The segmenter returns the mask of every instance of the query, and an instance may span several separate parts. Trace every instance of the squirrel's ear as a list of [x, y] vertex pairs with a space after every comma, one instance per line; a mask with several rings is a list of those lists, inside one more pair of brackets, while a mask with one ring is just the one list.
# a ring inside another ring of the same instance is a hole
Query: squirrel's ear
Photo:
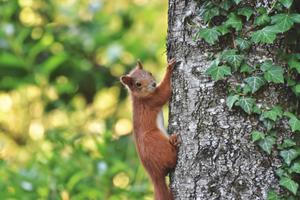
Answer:
[[130, 76], [126, 75], [122, 76], [120, 78], [121, 83], [125, 85], [131, 85], [132, 81], [132, 78]]
[[140, 60], [139, 61], [138, 59], [137, 64], [138, 69], [143, 69], [143, 66]]

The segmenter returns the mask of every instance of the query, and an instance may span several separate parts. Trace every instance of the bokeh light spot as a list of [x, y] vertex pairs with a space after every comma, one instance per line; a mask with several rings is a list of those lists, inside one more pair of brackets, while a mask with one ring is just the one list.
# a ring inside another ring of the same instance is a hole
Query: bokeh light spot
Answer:
[[9, 112], [11, 110], [13, 103], [11, 98], [8, 94], [2, 93], [4, 94], [0, 94], [0, 111], [3, 112]]
[[33, 29], [31, 35], [32, 39], [35, 39], [36, 40], [41, 38], [43, 33], [43, 29], [38, 27], [37, 27]]
[[130, 133], [132, 130], [132, 123], [129, 119], [123, 118], [124, 119], [119, 119], [115, 125], [115, 133], [119, 136], [125, 135]]
[[33, 121], [33, 123], [32, 121], [29, 127], [29, 133], [30, 137], [34, 140], [39, 140], [43, 138], [44, 134], [44, 128], [43, 124], [37, 121]]
[[128, 176], [128, 175], [123, 172], [120, 172], [122, 173], [118, 173], [115, 177], [114, 175], [113, 182], [114, 186], [124, 189], [125, 188], [128, 186], [130, 180]]

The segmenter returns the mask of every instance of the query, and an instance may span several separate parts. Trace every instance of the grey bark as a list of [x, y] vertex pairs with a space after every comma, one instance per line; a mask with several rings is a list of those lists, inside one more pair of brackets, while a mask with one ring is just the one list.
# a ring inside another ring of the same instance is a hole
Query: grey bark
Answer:
[[[200, 26], [204, 24], [198, 14], [201, 1], [185, 0], [169, 0], [168, 27], [168, 58], [175, 58], [181, 62], [175, 69], [172, 79], [173, 93], [170, 105], [169, 131], [180, 134], [181, 140], [177, 166], [171, 177], [171, 187], [176, 200], [194, 199], [205, 200], [223, 199], [236, 200], [240, 199], [244, 200], [266, 199], [268, 190], [272, 188], [278, 189], [278, 180], [274, 172], [281, 163], [276, 150], [269, 156], [256, 145], [251, 142], [250, 132], [255, 129], [260, 129], [261, 125], [255, 116], [249, 116], [237, 108], [230, 112], [226, 106], [226, 88], [223, 82], [215, 82], [204, 74], [209, 65], [209, 53], [220, 51], [220, 45], [230, 45], [227, 41], [221, 41], [218, 45], [210, 46], [202, 41], [193, 41], [197, 30], [194, 25]], [[263, 103], [271, 106], [281, 102], [287, 102], [288, 95], [281, 96], [283, 89], [276, 86], [270, 86], [267, 90], [262, 92]], [[274, 46], [254, 46], [248, 60], [253, 63], [258, 63], [264, 60], [266, 56], [273, 56]], [[250, 1], [250, 6], [269, 6], [268, 1]]]

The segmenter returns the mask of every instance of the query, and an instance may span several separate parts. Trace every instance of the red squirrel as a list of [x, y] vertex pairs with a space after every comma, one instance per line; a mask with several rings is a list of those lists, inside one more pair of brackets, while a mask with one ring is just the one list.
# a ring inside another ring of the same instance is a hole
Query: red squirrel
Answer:
[[175, 167], [177, 160], [177, 148], [179, 143], [176, 134], [169, 136], [164, 129], [162, 112], [161, 110], [163, 105], [169, 100], [171, 93], [171, 75], [176, 62], [173, 58], [168, 64], [164, 78], [157, 87], [152, 74], [144, 70], [142, 65], [139, 61], [136, 67], [127, 75], [122, 76], [120, 80], [129, 90], [132, 98], [133, 108], [133, 119], [134, 135], [137, 151], [140, 159], [144, 167], [148, 173], [153, 183], [155, 200], [173, 200], [173, 196], [168, 187], [165, 181], [166, 175]]

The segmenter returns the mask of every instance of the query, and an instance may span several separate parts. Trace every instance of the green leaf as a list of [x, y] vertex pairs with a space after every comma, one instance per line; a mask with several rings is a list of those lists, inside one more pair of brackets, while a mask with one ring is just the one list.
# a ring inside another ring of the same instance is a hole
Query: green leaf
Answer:
[[240, 18], [236, 15], [234, 14], [230, 14], [227, 21], [224, 23], [228, 26], [233, 28], [237, 31], [241, 30], [242, 28], [243, 23], [242, 22]]
[[243, 51], [244, 50], [246, 50], [250, 48], [251, 44], [251, 42], [247, 40], [241, 38], [237, 38], [235, 41], [236, 44], [239, 49]]
[[264, 79], [262, 77], [258, 77], [252, 76], [254, 77], [250, 77], [246, 79], [245, 78], [245, 82], [250, 86], [252, 94], [253, 93], [254, 93], [260, 89], [265, 83]]
[[300, 84], [298, 84], [292, 87], [292, 91], [297, 95], [295, 96], [299, 96], [300, 94]]
[[265, 134], [262, 132], [256, 131], [255, 131], [251, 132], [252, 143], [253, 142], [255, 142], [265, 138]]
[[283, 75], [284, 71], [283, 71], [282, 67], [278, 66], [273, 66], [273, 67], [266, 71], [265, 70], [264, 77], [268, 82], [279, 83], [284, 83], [284, 79]]
[[199, 30], [197, 34], [197, 37], [200, 38], [204, 39], [207, 43], [212, 44], [214, 44], [217, 40], [218, 42], [218, 38], [221, 34], [215, 29], [217, 28], [203, 28]]
[[26, 64], [22, 57], [21, 56], [19, 57], [14, 54], [8, 53], [4, 51], [4, 52], [2, 51], [0, 55], [0, 63], [1, 67], [7, 67], [22, 68], [26, 68]]
[[225, 76], [230, 75], [231, 75], [231, 68], [227, 66], [223, 65], [221, 66], [213, 66], [207, 69], [206, 73], [211, 76], [213, 80], [219, 80], [224, 78]]
[[294, 23], [290, 15], [285, 13], [281, 13], [283, 14], [278, 14], [271, 17], [271, 23], [276, 25], [275, 26], [277, 27], [278, 31], [282, 33], [287, 31], [292, 27]]
[[264, 25], [270, 22], [271, 20], [271, 18], [266, 14], [262, 14], [264, 15], [258, 16], [259, 17], [255, 18], [254, 23], [254, 25], [258, 25], [259, 26]]
[[242, 87], [242, 93], [245, 95], [251, 92], [252, 90], [250, 86], [246, 84]]
[[205, 23], [209, 22], [212, 18], [219, 15], [220, 14], [219, 9], [218, 7], [214, 7], [206, 9], [202, 16], [204, 20]]
[[283, 114], [283, 112], [282, 108], [278, 106], [274, 106], [271, 110], [263, 112], [263, 113], [261, 117], [264, 119], [267, 119], [265, 118], [272, 120], [272, 121], [276, 121], [278, 119], [276, 118], [281, 118]]
[[289, 68], [292, 69], [296, 69], [299, 74], [300, 74], [300, 62], [298, 60], [294, 59], [290, 59], [288, 62]]
[[243, 0], [232, 0], [234, 1], [236, 5], [237, 5]]
[[216, 26], [216, 30], [222, 34], [220, 35], [224, 35], [230, 32], [230, 31], [226, 25], [224, 24], [223, 24], [219, 26]]
[[293, 113], [285, 111], [283, 114], [285, 116], [291, 119], [292, 118], [296, 118], [296, 117]]
[[280, 3], [285, 7], [288, 9], [290, 8], [293, 3], [293, 0], [280, 0]]
[[300, 131], [300, 119], [299, 121], [296, 117], [292, 117], [289, 121], [289, 124], [293, 132], [298, 131]]
[[283, 143], [279, 145], [280, 149], [284, 149], [292, 147], [296, 145], [296, 142], [290, 139], [284, 139]]
[[273, 66], [273, 64], [271, 60], [269, 60], [265, 61], [261, 66], [260, 69], [264, 72], [272, 68]]
[[248, 21], [252, 15], [254, 11], [253, 10], [252, 8], [248, 7], [242, 7], [244, 8], [241, 8], [238, 10], [238, 14], [241, 15], [245, 16], [247, 20]]
[[280, 156], [284, 159], [285, 163], [289, 166], [294, 159], [298, 157], [298, 155], [297, 151], [293, 149], [288, 149], [290, 150], [284, 150], [280, 151]]
[[261, 114], [262, 111], [261, 110], [257, 105], [254, 105], [253, 109], [253, 113], [260, 114]]
[[245, 63], [241, 66], [240, 71], [242, 73], [250, 73], [254, 70], [247, 64]]
[[300, 23], [300, 14], [296, 13], [294, 13], [290, 15], [292, 20], [294, 21], [292, 22], [299, 23]]
[[275, 123], [272, 121], [268, 119], [263, 119], [263, 123], [267, 130], [268, 131], [269, 131], [274, 127]]
[[287, 85], [290, 86], [295, 86], [296, 85], [296, 81], [289, 77], [285, 77], [287, 78]]
[[279, 196], [277, 194], [274, 190], [272, 190], [268, 192], [267, 196], [267, 200], [280, 200]]
[[263, 150], [269, 154], [271, 154], [271, 150], [273, 146], [275, 143], [275, 138], [274, 138], [270, 136], [266, 136], [265, 138], [260, 140], [258, 144], [259, 144], [259, 145]]
[[253, 98], [247, 97], [241, 97], [238, 102], [239, 102], [239, 106], [247, 113], [250, 114], [252, 112], [253, 108], [253, 107], [255, 104], [255, 100]]
[[283, 177], [280, 179], [280, 183], [279, 184], [287, 189], [295, 195], [296, 195], [298, 188], [298, 183], [297, 183], [291, 179], [287, 177]]
[[224, 60], [234, 68], [234, 71], [236, 71], [241, 64], [244, 58], [244, 56], [242, 55], [237, 54], [237, 50], [227, 50], [223, 52], [222, 55], [223, 60]]
[[268, 26], [262, 29], [252, 33], [251, 38], [254, 43], [265, 43], [269, 44], [273, 43], [273, 42], [276, 38], [276, 30], [274, 30], [274, 27]]
[[290, 168], [292, 172], [299, 173], [300, 175], [300, 162], [297, 162], [293, 164], [291, 168]]
[[227, 11], [232, 7], [233, 3], [230, 1], [222, 1], [219, 3], [219, 7]]
[[228, 106], [229, 110], [231, 110], [235, 102], [238, 101], [239, 97], [238, 95], [230, 95], [232, 96], [228, 96], [226, 100], [226, 105]]

